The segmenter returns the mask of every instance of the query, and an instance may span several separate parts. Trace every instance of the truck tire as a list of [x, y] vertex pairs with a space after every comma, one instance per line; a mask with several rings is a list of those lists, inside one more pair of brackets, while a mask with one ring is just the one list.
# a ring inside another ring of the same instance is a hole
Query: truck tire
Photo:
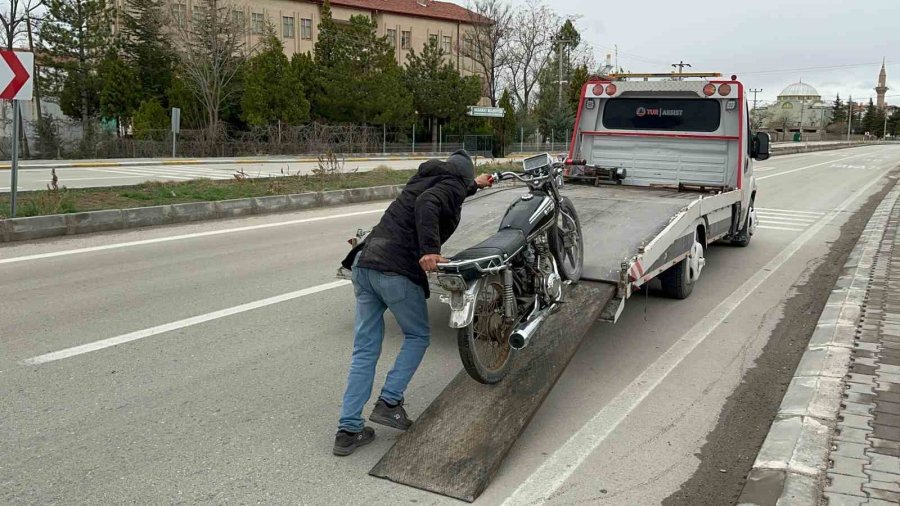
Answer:
[[747, 218], [737, 237], [731, 241], [732, 244], [739, 247], [748, 247], [755, 229], [756, 221], [754, 202], [751, 200], [748, 212]]
[[662, 290], [666, 296], [677, 299], [685, 299], [692, 293], [696, 280], [699, 276], [705, 263], [703, 245], [699, 243], [697, 231], [695, 229], [694, 238], [694, 243], [688, 256], [675, 265], [665, 271], [659, 275], [659, 279], [662, 285]]

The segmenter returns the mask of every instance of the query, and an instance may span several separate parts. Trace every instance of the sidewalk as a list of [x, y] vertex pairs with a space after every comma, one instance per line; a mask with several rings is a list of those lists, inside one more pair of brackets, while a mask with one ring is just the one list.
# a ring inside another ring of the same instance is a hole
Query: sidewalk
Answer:
[[812, 506], [827, 504], [831, 506], [900, 504], [900, 229], [900, 185], [895, 185], [875, 211], [848, 260], [825, 307], [748, 478], [738, 504], [770, 505], [781, 504]]

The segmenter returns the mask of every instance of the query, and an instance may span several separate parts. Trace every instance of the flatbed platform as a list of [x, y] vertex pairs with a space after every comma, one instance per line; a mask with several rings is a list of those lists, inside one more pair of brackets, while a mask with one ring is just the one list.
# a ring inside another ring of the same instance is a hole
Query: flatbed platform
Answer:
[[[703, 194], [696, 192], [682, 192], [672, 189], [609, 185], [597, 187], [567, 185], [560, 192], [572, 200], [578, 213], [585, 243], [584, 279], [617, 283], [622, 262], [637, 255], [640, 247], [652, 241], [681, 210]], [[461, 223], [456, 232], [444, 247], [444, 256], [450, 256], [487, 238], [497, 231], [501, 219], [510, 202], [527, 192], [526, 186], [516, 185], [485, 191], [467, 199], [463, 207]]]

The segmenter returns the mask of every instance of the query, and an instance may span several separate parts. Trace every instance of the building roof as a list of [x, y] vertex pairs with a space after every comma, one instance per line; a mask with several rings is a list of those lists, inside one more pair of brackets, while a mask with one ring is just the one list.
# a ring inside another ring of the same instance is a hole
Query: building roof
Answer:
[[818, 97], [820, 96], [816, 89], [808, 84], [801, 82], [797, 82], [786, 87], [779, 95], [779, 97]]
[[473, 23], [477, 20], [484, 22], [491, 21], [461, 6], [447, 2], [431, 0], [330, 0], [331, 5], [356, 8], [419, 17], [423, 17], [469, 23]]

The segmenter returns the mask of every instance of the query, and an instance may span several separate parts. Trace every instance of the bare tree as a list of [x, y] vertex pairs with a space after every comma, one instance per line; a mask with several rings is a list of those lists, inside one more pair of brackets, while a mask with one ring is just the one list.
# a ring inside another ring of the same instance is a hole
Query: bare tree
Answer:
[[500, 74], [505, 67], [507, 58], [506, 43], [510, 34], [510, 26], [512, 18], [511, 6], [500, 0], [474, 0], [469, 6], [472, 27], [463, 46], [464, 56], [471, 58], [482, 75], [487, 93], [493, 107], [497, 105]]
[[17, 41], [21, 42], [26, 36], [29, 30], [29, 25], [34, 17], [35, 11], [39, 9], [43, 4], [43, 0], [4, 0], [4, 7], [0, 7], [0, 25], [2, 25], [4, 39], [3, 44], [6, 49], [13, 49]]
[[528, 0], [523, 8], [516, 13], [511, 22], [511, 35], [509, 43], [508, 66], [509, 77], [517, 99], [526, 112], [530, 109], [532, 95], [535, 91], [541, 72], [549, 59], [554, 47], [554, 38], [561, 23], [559, 16], [540, 0]]
[[243, 27], [236, 23], [232, 4], [221, 0], [201, 0], [194, 5], [190, 20], [186, 20], [186, 12], [173, 11], [173, 24], [178, 35], [176, 46], [180, 61], [180, 70], [188, 87], [199, 103], [206, 120], [207, 142], [214, 142], [220, 132], [220, 111], [238, 91], [233, 82], [247, 59], [243, 40]]

